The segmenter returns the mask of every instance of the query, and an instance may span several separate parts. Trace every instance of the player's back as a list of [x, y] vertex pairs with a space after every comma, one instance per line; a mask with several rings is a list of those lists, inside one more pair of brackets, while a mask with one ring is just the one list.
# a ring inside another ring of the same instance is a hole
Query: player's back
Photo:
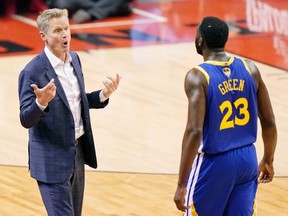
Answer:
[[244, 60], [232, 56], [228, 62], [207, 61], [197, 67], [206, 77], [208, 84], [208, 89], [206, 99], [206, 110], [203, 135], [200, 151], [206, 153], [218, 153], [244, 146], [255, 142], [257, 134], [257, 90], [255, 82], [249, 71], [248, 67]]

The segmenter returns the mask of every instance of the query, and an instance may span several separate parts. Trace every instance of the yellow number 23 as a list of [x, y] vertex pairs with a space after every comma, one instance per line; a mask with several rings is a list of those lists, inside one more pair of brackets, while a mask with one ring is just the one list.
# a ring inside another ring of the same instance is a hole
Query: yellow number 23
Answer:
[[[220, 110], [224, 115], [220, 125], [220, 130], [231, 128], [234, 128], [234, 125], [243, 126], [247, 124], [249, 122], [250, 118], [250, 114], [248, 110], [248, 102], [246, 98], [238, 98], [234, 103], [234, 105], [239, 112], [239, 113], [242, 118], [239, 118], [235, 115], [233, 119], [231, 119], [233, 109], [232, 104], [231, 102], [227, 100], [225, 101], [219, 106]], [[223, 112], [227, 109], [226, 113]]]

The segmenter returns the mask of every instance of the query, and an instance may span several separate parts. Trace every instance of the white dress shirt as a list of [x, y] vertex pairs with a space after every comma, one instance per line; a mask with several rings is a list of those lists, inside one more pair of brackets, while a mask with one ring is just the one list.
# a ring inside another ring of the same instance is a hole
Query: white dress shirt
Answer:
[[79, 138], [80, 137], [84, 134], [84, 129], [82, 120], [81, 115], [81, 97], [79, 85], [78, 81], [71, 63], [72, 62], [72, 58], [68, 52], [66, 58], [65, 62], [64, 62], [57, 57], [46, 47], [45, 47], [44, 51], [57, 75], [60, 82], [62, 86], [69, 104], [69, 106], [73, 116], [75, 128], [75, 139]]
[[[81, 98], [79, 84], [73, 68], [71, 64], [72, 60], [71, 56], [68, 52], [65, 62], [64, 62], [57, 57], [46, 47], [45, 47], [44, 51], [56, 74], [64, 90], [67, 99], [69, 104], [69, 106], [73, 116], [75, 128], [75, 140], [82, 136], [84, 132], [83, 122], [81, 116]], [[104, 95], [102, 89], [99, 96], [100, 98], [100, 102], [104, 102], [108, 99]], [[40, 104], [36, 98], [36, 102], [39, 108], [43, 111], [47, 107]]]

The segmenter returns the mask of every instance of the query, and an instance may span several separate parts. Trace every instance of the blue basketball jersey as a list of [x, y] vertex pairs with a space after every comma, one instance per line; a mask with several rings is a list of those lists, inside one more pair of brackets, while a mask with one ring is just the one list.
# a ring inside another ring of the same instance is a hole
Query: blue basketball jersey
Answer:
[[228, 62], [206, 61], [195, 68], [199, 69], [205, 76], [208, 83], [208, 88], [206, 102], [206, 112], [204, 126], [203, 136], [199, 151], [202, 152], [211, 154], [223, 152], [250, 144], [256, 142], [257, 130], [257, 119], [258, 115], [257, 96], [257, 89], [256, 84], [245, 61], [239, 58], [231, 57]]

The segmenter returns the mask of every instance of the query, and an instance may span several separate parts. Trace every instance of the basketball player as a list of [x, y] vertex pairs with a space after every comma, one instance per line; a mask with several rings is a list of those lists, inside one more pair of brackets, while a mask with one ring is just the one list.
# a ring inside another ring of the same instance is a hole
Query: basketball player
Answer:
[[[258, 183], [267, 183], [272, 181], [274, 173], [273, 162], [277, 138], [277, 133], [273, 111], [267, 90], [259, 72], [254, 63], [248, 60], [226, 55], [225, 48], [229, 32], [227, 24], [216, 17], [205, 17], [197, 28], [196, 38], [195, 42], [197, 53], [203, 56], [204, 62], [188, 72], [185, 78], [185, 89], [188, 100], [188, 118], [182, 144], [182, 150], [177, 189], [174, 198], [177, 208], [182, 211], [185, 216], [193, 215], [206, 216], [247, 216], [255, 214], [254, 201]], [[257, 120], [258, 116], [260, 120], [264, 145], [264, 154], [258, 166], [254, 144], [257, 137]]]

